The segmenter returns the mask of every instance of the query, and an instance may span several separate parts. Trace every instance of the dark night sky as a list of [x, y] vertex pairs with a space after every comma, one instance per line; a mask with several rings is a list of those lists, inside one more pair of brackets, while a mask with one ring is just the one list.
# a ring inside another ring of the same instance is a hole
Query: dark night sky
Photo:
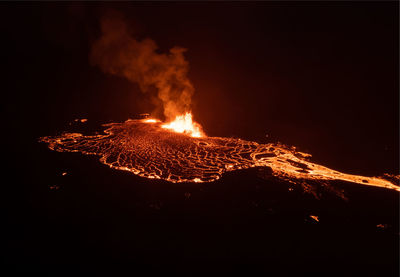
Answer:
[[[122, 247], [132, 236], [128, 233], [137, 229], [131, 216], [150, 221], [137, 208], [143, 194], [161, 198], [178, 197], [179, 189], [157, 184], [118, 172], [107, 171], [99, 162], [92, 163], [49, 151], [37, 142], [39, 137], [53, 135], [63, 131], [74, 118], [89, 118], [88, 124], [125, 120], [138, 114], [153, 111], [150, 102], [136, 85], [116, 76], [107, 75], [89, 64], [88, 56], [92, 42], [99, 36], [99, 20], [102, 14], [112, 9], [122, 12], [135, 28], [134, 33], [141, 38], [148, 37], [157, 42], [161, 53], [176, 45], [187, 48], [186, 57], [190, 64], [189, 76], [195, 87], [193, 113], [209, 136], [232, 136], [264, 142], [282, 142], [314, 155], [312, 161], [348, 173], [375, 175], [398, 173], [399, 125], [398, 2], [315, 2], [129, 3], [2, 3], [0, 8], [2, 99], [3, 124], [8, 133], [3, 135], [8, 174], [12, 172], [15, 179], [3, 186], [17, 193], [13, 199], [7, 192], [9, 214], [7, 226], [15, 226], [8, 251], [15, 252], [15, 265], [37, 257], [45, 264], [48, 257], [55, 259], [55, 264], [68, 263], [71, 256], [76, 254], [85, 261], [85, 251], [76, 251], [75, 245], [83, 245], [96, 254], [101, 241]], [[296, 206], [302, 199], [283, 195], [284, 216], [280, 216], [277, 224], [266, 221], [255, 237], [260, 238], [275, 225], [273, 236], [281, 234], [280, 223], [286, 228], [285, 247], [291, 251], [291, 243], [300, 245], [291, 257], [305, 257], [298, 262], [308, 266], [309, 257], [319, 258], [318, 253], [328, 254], [326, 264], [341, 264], [343, 258], [357, 273], [360, 265], [377, 257], [377, 263], [389, 264], [388, 270], [392, 269], [398, 256], [389, 253], [399, 236], [375, 234], [376, 218], [392, 220], [398, 233], [398, 213], [392, 209], [399, 202], [391, 192], [360, 188], [361, 193], [347, 206], [341, 202], [332, 210], [329, 203], [320, 209], [331, 213], [331, 222], [309, 233], [309, 227], [304, 228], [302, 210]], [[192, 240], [201, 248], [225, 239], [224, 228], [243, 226], [227, 237], [235, 241], [245, 232], [250, 239], [255, 235], [247, 229], [248, 218], [246, 212], [253, 216], [253, 210], [247, 206], [240, 211], [228, 197], [248, 197], [235, 186], [235, 176], [218, 183], [203, 204], [201, 198], [189, 213], [178, 204], [176, 219], [172, 208], [171, 217], [177, 224], [164, 225], [164, 217], [143, 231], [144, 237], [152, 242], [158, 228], [167, 228], [173, 236], [177, 230], [188, 228], [194, 232], [204, 223], [219, 227], [212, 231], [204, 224], [204, 241]], [[66, 165], [75, 167], [75, 176], [60, 194], [53, 196], [47, 186], [54, 180], [52, 171]], [[213, 208], [225, 206], [229, 224], [221, 226], [225, 213], [214, 215]], [[42, 256], [36, 255], [37, 236], [48, 244], [41, 249]], [[372, 229], [366, 233], [357, 223], [368, 219]], [[57, 248], [59, 244], [68, 249], [63, 260], [58, 260], [50, 249], [61, 255], [64, 248]], [[254, 214], [253, 225], [262, 224], [264, 216]], [[208, 214], [212, 224], [203, 213], [197, 218], [191, 215], [208, 208]], [[311, 253], [303, 234], [319, 252]], [[347, 221], [343, 219], [350, 209], [357, 215]], [[65, 230], [60, 240], [57, 232], [47, 233], [54, 228]], [[303, 228], [295, 238], [290, 228]], [[257, 185], [243, 183], [244, 189], [252, 190]], [[263, 197], [268, 197], [269, 189], [278, 190], [272, 184]], [[99, 173], [95, 180], [87, 171]], [[246, 239], [239, 243], [247, 250]], [[189, 218], [180, 222], [181, 213]], [[384, 243], [384, 257], [379, 252]], [[278, 239], [274, 247], [281, 249]], [[139, 235], [137, 243], [145, 242]], [[349, 252], [341, 245], [349, 245]], [[282, 203], [270, 198], [271, 203]]]

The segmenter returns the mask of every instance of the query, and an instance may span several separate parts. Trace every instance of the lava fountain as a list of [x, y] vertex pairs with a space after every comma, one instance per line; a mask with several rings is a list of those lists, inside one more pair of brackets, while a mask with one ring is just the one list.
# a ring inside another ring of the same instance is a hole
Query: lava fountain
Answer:
[[160, 127], [168, 129], [178, 133], [183, 133], [191, 136], [192, 137], [204, 137], [205, 135], [200, 124], [197, 123], [192, 120], [192, 114], [188, 112], [186, 114], [182, 115], [176, 117], [175, 120], [169, 123], [164, 124]]
[[321, 182], [338, 180], [399, 191], [398, 176], [374, 177], [368, 177], [343, 173], [317, 164], [310, 161], [311, 155], [297, 151], [294, 147], [271, 143], [265, 144], [233, 138], [217, 137], [207, 137], [199, 124], [193, 121], [191, 112], [177, 117], [174, 121], [165, 123], [153, 118], [130, 120], [121, 123], [104, 124], [105, 129], [103, 134], [91, 135], [84, 135], [80, 133], [65, 133], [59, 136], [39, 138], [41, 142], [45, 142], [51, 150], [62, 152], [78, 152], [88, 155], [96, 155], [100, 157], [100, 161], [114, 169], [125, 170], [145, 178], [160, 179], [172, 182], [211, 182], [220, 178], [226, 172], [257, 167], [269, 167], [275, 177], [300, 184], [308, 181]]

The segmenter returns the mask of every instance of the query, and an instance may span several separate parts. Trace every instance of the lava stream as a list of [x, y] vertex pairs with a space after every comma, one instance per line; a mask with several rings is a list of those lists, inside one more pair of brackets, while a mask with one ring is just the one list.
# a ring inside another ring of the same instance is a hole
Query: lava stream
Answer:
[[[276, 177], [298, 183], [306, 181], [313, 181], [320, 182], [332, 180], [339, 180], [400, 191], [400, 187], [396, 183], [399, 176], [394, 176], [394, 182], [378, 177], [367, 177], [339, 172], [309, 161], [310, 155], [280, 144], [264, 144], [232, 138], [214, 137], [206, 137], [198, 124], [193, 122], [191, 117], [183, 116], [175, 121], [167, 124], [155, 119], [129, 120], [123, 123], [113, 123], [103, 125], [108, 128], [101, 135], [85, 135], [78, 133], [65, 133], [59, 136], [41, 138], [40, 141], [47, 143], [50, 149], [61, 152], [80, 152], [84, 154], [100, 156], [100, 161], [113, 168], [128, 171], [143, 177], [167, 180], [171, 182], [209, 182], [217, 180], [226, 172], [255, 167], [268, 167], [272, 169], [272, 174]], [[199, 128], [188, 128], [188, 121]]]

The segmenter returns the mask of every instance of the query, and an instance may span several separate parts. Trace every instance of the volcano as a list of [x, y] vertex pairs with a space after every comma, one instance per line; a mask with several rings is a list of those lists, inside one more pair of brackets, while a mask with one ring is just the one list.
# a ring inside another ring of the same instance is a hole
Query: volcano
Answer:
[[[398, 2], [290, 2], [179, 1], [175, 2], [41, 3], [30, 5], [7, 2], [1, 8], [2, 49], [3, 139], [4, 157], [2, 190], [4, 210], [1, 270], [3, 276], [81, 276], [236, 275], [253, 276], [399, 276], [399, 179], [399, 175]], [[123, 14], [124, 21], [112, 20], [114, 9]]]

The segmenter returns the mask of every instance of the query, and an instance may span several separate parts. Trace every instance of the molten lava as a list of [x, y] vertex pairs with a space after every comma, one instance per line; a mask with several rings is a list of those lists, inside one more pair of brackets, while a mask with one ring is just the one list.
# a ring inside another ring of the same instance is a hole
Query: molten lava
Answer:
[[150, 119], [144, 119], [144, 122], [149, 123], [156, 123], [160, 121], [156, 119], [148, 118]]
[[61, 152], [80, 152], [84, 154], [100, 156], [100, 161], [112, 168], [128, 171], [140, 176], [153, 179], [161, 179], [173, 182], [210, 182], [218, 179], [227, 172], [255, 167], [271, 168], [273, 176], [309, 188], [310, 184], [319, 184], [327, 187], [327, 181], [340, 180], [370, 186], [380, 187], [400, 191], [398, 183], [400, 176], [368, 177], [343, 173], [311, 162], [310, 159], [311, 155], [296, 151], [295, 147], [290, 147], [280, 144], [260, 144], [239, 139], [218, 137], [206, 137], [198, 124], [192, 121], [191, 114], [186, 114], [169, 123], [164, 123], [155, 119], [128, 120], [123, 123], [116, 123], [104, 124], [107, 128], [103, 134], [91, 135], [85, 135], [78, 133], [65, 133], [59, 136], [41, 138], [40, 141], [47, 143], [50, 149]]
[[192, 120], [192, 114], [188, 112], [186, 114], [178, 116], [171, 122], [161, 125], [162, 128], [169, 129], [175, 132], [179, 133], [183, 133], [191, 136], [192, 137], [200, 138], [205, 136], [204, 132], [202, 131], [202, 127], [197, 123]]

